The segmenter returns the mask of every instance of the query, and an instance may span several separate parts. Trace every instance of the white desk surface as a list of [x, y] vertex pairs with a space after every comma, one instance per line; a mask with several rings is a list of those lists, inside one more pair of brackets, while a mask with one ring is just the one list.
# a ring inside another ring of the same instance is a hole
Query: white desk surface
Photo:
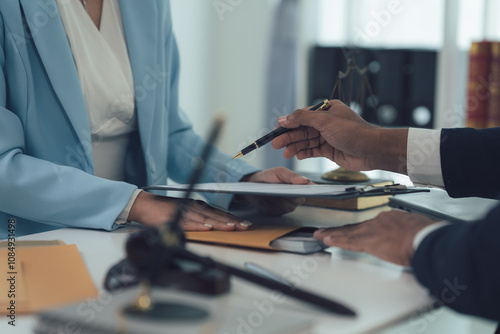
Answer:
[[[430, 304], [431, 300], [426, 291], [418, 284], [413, 275], [399, 267], [382, 262], [373, 261], [370, 257], [355, 259], [346, 259], [336, 254], [297, 255], [286, 253], [261, 251], [196, 243], [188, 243], [188, 248], [202, 255], [209, 255], [222, 262], [242, 267], [245, 261], [252, 261], [281, 274], [300, 268], [295, 276], [295, 281], [300, 281], [300, 287], [332, 298], [353, 308], [358, 314], [356, 318], [346, 318], [325, 312], [288, 297], [285, 303], [276, 306], [277, 310], [310, 315], [314, 322], [313, 333], [372, 333], [404, 319]], [[61, 240], [68, 244], [76, 244], [96, 286], [102, 290], [104, 277], [111, 266], [124, 258], [124, 244], [129, 233], [123, 229], [111, 233], [102, 231], [75, 229], [62, 229], [23, 237], [18, 240]], [[256, 214], [244, 215], [248, 220], [258, 223], [278, 225], [285, 224], [316, 226], [337, 226], [366, 220], [389, 208], [383, 207], [357, 212], [341, 211], [308, 207], [299, 207], [295, 212], [280, 218], [263, 218]], [[252, 302], [269, 298], [270, 291], [233, 277], [231, 291], [228, 296], [217, 298], [233, 298], [254, 308]], [[35, 316], [18, 316], [16, 327], [8, 326], [6, 318], [0, 322], [0, 333], [31, 333], [36, 320]], [[51, 287], [56, 294], [57, 287]]]

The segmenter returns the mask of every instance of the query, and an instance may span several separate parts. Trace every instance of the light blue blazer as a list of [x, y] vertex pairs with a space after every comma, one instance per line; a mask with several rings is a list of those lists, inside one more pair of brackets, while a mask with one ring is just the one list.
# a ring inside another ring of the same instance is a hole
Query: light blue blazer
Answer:
[[[16, 219], [16, 236], [67, 226], [111, 230], [116, 228], [115, 219], [124, 208], [136, 187], [155, 184], [165, 184], [168, 176], [178, 182], [188, 182], [193, 160], [201, 151], [204, 141], [193, 132], [191, 124], [178, 105], [179, 58], [172, 27], [169, 0], [120, 0], [123, 23], [134, 78], [139, 130], [128, 150], [126, 169], [126, 182], [111, 181], [93, 176], [93, 162], [88, 117], [78, 75], [64, 28], [57, 9], [56, 0], [1, 0], [0, 6], [0, 239], [6, 237], [8, 219]], [[208, 164], [201, 182], [236, 182], [244, 175], [257, 170], [252, 167], [217, 151]], [[213, 204], [227, 208], [231, 199], [227, 196], [211, 196], [207, 199]]]

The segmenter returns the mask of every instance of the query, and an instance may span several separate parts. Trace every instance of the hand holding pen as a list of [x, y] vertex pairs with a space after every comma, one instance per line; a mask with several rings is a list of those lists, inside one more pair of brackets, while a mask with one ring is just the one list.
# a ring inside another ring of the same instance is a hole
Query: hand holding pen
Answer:
[[347, 169], [357, 171], [364, 171], [379, 169], [406, 173], [406, 164], [401, 165], [401, 157], [406, 157], [406, 141], [408, 129], [383, 129], [367, 122], [353, 110], [339, 100], [330, 100], [331, 106], [328, 110], [313, 112], [303, 109], [299, 109], [290, 114], [279, 119], [278, 124], [282, 127], [293, 129], [286, 135], [278, 137], [272, 141], [273, 149], [280, 149], [284, 148], [283, 157], [289, 159], [295, 157], [299, 160], [318, 157], [324, 157]]
[[[241, 157], [258, 148], [263, 146], [277, 137], [291, 130], [291, 129], [280, 127], [258, 139], [254, 142], [246, 147], [236, 154], [233, 158], [234, 159]], [[326, 99], [321, 102], [317, 104], [309, 109], [311, 111], [328, 109], [330, 106], [330, 102]]]

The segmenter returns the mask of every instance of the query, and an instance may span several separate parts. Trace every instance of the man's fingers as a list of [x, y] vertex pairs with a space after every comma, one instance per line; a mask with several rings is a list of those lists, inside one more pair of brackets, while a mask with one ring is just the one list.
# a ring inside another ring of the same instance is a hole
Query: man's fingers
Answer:
[[301, 114], [309, 112], [305, 109], [297, 109], [291, 114], [284, 116], [280, 117], [278, 120], [278, 124], [283, 127], [290, 128], [295, 128], [300, 126], [301, 125], [300, 120], [302, 118]]
[[280, 126], [288, 128], [295, 128], [301, 125], [312, 127], [319, 129], [326, 117], [331, 114], [333, 108], [341, 105], [346, 106], [343, 102], [339, 100], [330, 100], [330, 106], [328, 109], [319, 111], [320, 110], [312, 111], [310, 110], [312, 106], [302, 109], [297, 109], [291, 114], [279, 118], [278, 122]]
[[362, 223], [353, 223], [355, 224], [350, 224], [339, 227], [321, 228], [317, 229], [314, 233], [314, 237], [318, 237], [325, 236], [331, 233], [332, 232], [343, 233], [350, 230], [357, 229], [361, 226]]
[[316, 148], [302, 150], [298, 152], [297, 152], [296, 156], [298, 160], [302, 160], [310, 158], [319, 157], [324, 157], [326, 156], [322, 153], [321, 148], [317, 147], [314, 147]]
[[327, 122], [331, 116], [331, 112], [327, 110], [323, 111], [312, 111], [304, 109], [299, 109], [287, 116], [281, 117], [278, 119], [278, 123], [281, 127], [290, 128], [296, 128], [300, 126], [305, 126], [314, 128], [320, 131]]
[[322, 229], [316, 231], [314, 237], [324, 242], [326, 245], [339, 247], [348, 250], [363, 252], [379, 257], [381, 259], [405, 266], [409, 266], [413, 252], [413, 241], [417, 233], [423, 228], [430, 225], [435, 224], [435, 221], [421, 215], [392, 210], [387, 212], [382, 212], [374, 218], [363, 223], [338, 228]]
[[313, 128], [309, 127], [300, 127], [300, 128], [289, 131], [273, 140], [272, 143], [273, 148], [280, 149], [294, 143], [309, 139], [318, 138], [320, 137], [319, 132]]
[[362, 238], [353, 238], [353, 236], [349, 236], [329, 235], [324, 238], [323, 241], [326, 245], [331, 246], [338, 247], [347, 250], [352, 251], [361, 252], [365, 251], [365, 246]]
[[308, 139], [301, 141], [288, 145], [283, 153], [283, 154], [286, 159], [290, 159], [291, 158], [301, 151], [306, 150], [317, 148], [319, 147], [320, 143], [319, 137], [317, 137], [312, 139]]
[[364, 251], [364, 240], [367, 235], [366, 232], [365, 224], [361, 223], [359, 224], [354, 224], [348, 225], [341, 227], [335, 228], [319, 229], [314, 233], [314, 237], [320, 240], [324, 243], [329, 246], [334, 246], [349, 250], [358, 251]]

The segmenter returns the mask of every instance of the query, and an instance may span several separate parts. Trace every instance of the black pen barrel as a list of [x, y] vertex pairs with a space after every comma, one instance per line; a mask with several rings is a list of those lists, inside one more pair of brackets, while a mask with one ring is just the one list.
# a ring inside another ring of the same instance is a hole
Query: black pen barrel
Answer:
[[256, 141], [257, 146], [260, 147], [266, 144], [275, 138], [287, 132], [292, 129], [290, 129], [281, 127], [276, 128], [276, 129], [260, 138]]
[[[275, 138], [291, 130], [291, 129], [280, 127], [256, 140], [255, 142], [249, 145], [240, 151], [233, 159], [243, 156], [249, 153], [254, 150], [263, 146]], [[320, 109], [324, 109], [330, 106], [328, 99], [323, 101], [308, 109], [312, 111]]]
[[[293, 129], [279, 127], [255, 141], [257, 148], [262, 146], [266, 144], [270, 141], [279, 136]], [[320, 108], [325, 105], [325, 104], [324, 100], [309, 109], [310, 111], [314, 111], [319, 109]]]
[[[267, 134], [256, 141], [259, 147], [267, 143], [277, 137], [293, 129], [279, 127]], [[317, 110], [322, 107], [325, 106], [325, 102], [323, 101], [308, 109], [311, 111], [313, 111]]]

